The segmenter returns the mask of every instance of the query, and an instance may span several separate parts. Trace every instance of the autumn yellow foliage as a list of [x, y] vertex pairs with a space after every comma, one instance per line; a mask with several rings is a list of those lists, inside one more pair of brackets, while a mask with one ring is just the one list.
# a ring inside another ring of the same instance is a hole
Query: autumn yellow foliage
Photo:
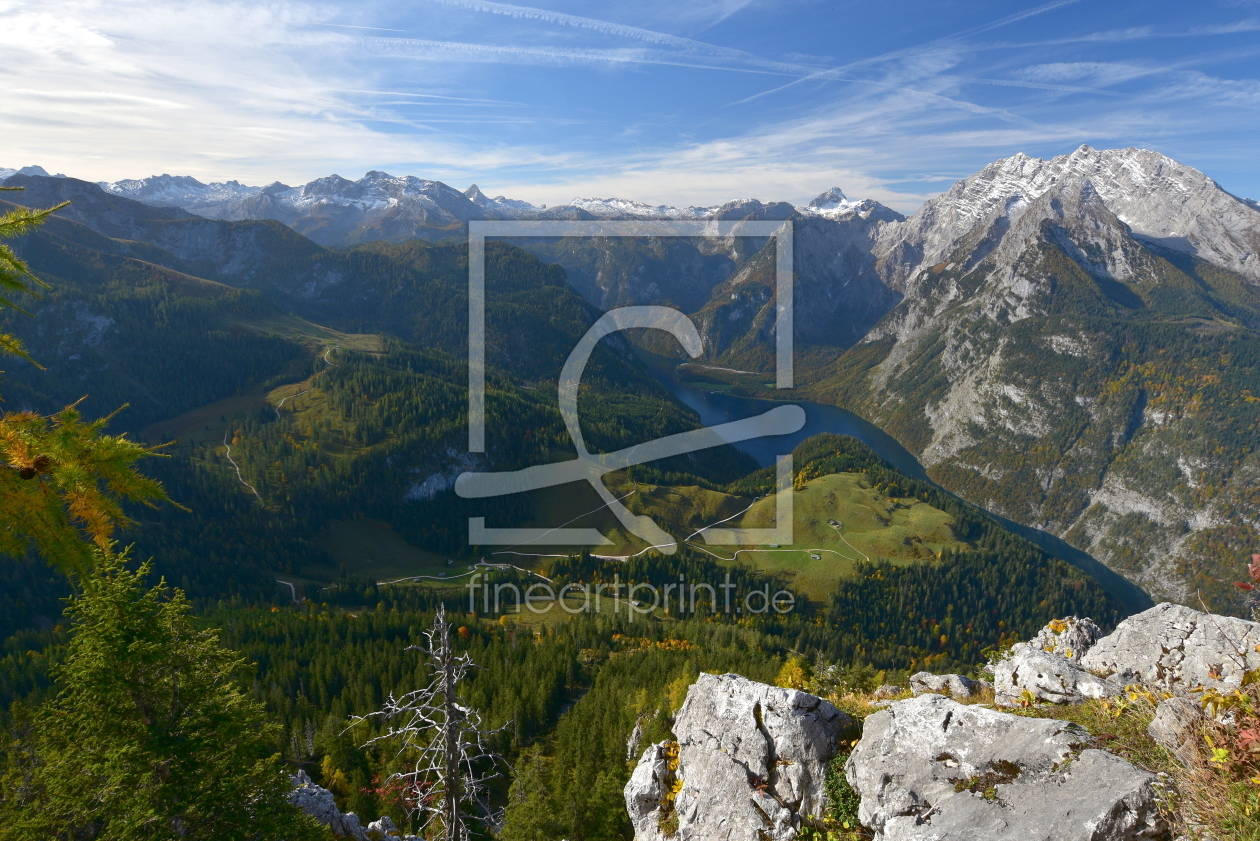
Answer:
[[[75, 404], [49, 417], [27, 411], [9, 412], [0, 417], [0, 553], [18, 557], [33, 551], [69, 573], [82, 573], [91, 562], [93, 545], [108, 552], [115, 529], [129, 522], [122, 506], [128, 501], [152, 505], [168, 499], [160, 483], [139, 473], [134, 467], [141, 458], [157, 454], [155, 449], [122, 437], [102, 434], [109, 417], [85, 422]], [[0, 243], [0, 307], [20, 309], [8, 296], [18, 293], [35, 294], [35, 287], [45, 287], [7, 245]], [[58, 207], [42, 210], [17, 208], [0, 218], [0, 240], [21, 235], [41, 224]], [[17, 338], [0, 333], [0, 352], [30, 358]]]

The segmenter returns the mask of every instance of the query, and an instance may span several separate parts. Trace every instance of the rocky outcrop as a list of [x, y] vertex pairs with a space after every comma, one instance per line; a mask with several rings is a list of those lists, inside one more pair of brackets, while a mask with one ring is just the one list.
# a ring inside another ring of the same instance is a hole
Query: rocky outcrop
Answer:
[[928, 693], [940, 694], [959, 699], [971, 699], [986, 689], [992, 689], [992, 685], [984, 681], [976, 680], [958, 674], [936, 675], [922, 670], [910, 677], [910, 689], [916, 696]]
[[319, 823], [327, 826], [333, 836], [360, 841], [421, 841], [418, 836], [404, 834], [387, 815], [364, 828], [358, 816], [353, 812], [342, 813], [337, 807], [334, 796], [330, 791], [314, 783], [304, 771], [300, 770], [292, 779], [294, 788], [289, 797], [290, 801]]
[[1238, 688], [1246, 671], [1260, 669], [1260, 653], [1255, 649], [1260, 642], [1260, 624], [1236, 618], [1205, 613], [1180, 605], [1163, 603], [1120, 622], [1114, 632], [1098, 641], [1081, 660], [1081, 666], [1120, 684], [1138, 683], [1178, 694], [1199, 686], [1226, 689]]
[[628, 813], [636, 831], [636, 839], [650, 839], [662, 836], [672, 813], [677, 792], [674, 787], [678, 780], [677, 743], [663, 742], [649, 746], [639, 760], [624, 791]]
[[678, 741], [654, 744], [644, 752], [625, 790], [626, 805], [639, 841], [789, 841], [797, 836], [802, 826], [822, 818], [825, 811], [824, 780], [828, 761], [835, 755], [841, 738], [856, 736], [856, 725], [850, 717], [826, 701], [800, 691], [763, 685], [733, 674], [719, 676], [702, 675], [692, 687], [672, 729]]
[[[1157, 777], [1108, 752], [1091, 747], [1091, 735], [1081, 726], [1055, 719], [1029, 718], [955, 700], [971, 698], [986, 685], [959, 675], [913, 674], [909, 685], [917, 698], [873, 704], [886, 707], [870, 715], [844, 769], [849, 783], [861, 798], [858, 820], [875, 831], [875, 841], [1024, 841], [1135, 841], [1165, 837]], [[843, 720], [843, 714], [812, 696], [764, 686], [731, 675], [702, 677], [690, 693], [674, 729], [679, 741], [653, 745], [643, 756], [625, 793], [638, 841], [754, 841], [794, 839], [801, 824], [822, 811], [821, 780], [836, 740], [811, 737], [825, 721]], [[1185, 764], [1194, 760], [1206, 718], [1193, 693], [1206, 687], [1224, 691], [1239, 686], [1246, 671], [1260, 668], [1260, 623], [1203, 613], [1179, 605], [1163, 604], [1125, 620], [1107, 637], [1089, 618], [1054, 620], [1029, 641], [1017, 644], [992, 667], [997, 704], [1072, 703], [1122, 694], [1128, 684], [1140, 684], [1160, 699], [1147, 733]], [[875, 696], [892, 698], [901, 691], [886, 685]]]
[[1085, 748], [1091, 736], [1080, 726], [1056, 720], [1025, 718], [928, 694], [898, 702], [866, 718], [863, 734], [846, 764], [846, 779], [861, 797], [859, 820], [875, 831], [875, 841], [1025, 841], [1032, 838], [1059, 841], [1126, 841], [1160, 837], [1163, 832], [1152, 775], [1105, 751]]
[[872, 698], [879, 700], [893, 699], [904, 692], [903, 686], [888, 684], [883, 684], [876, 689], [872, 694]]
[[1124, 686], [1095, 675], [1079, 667], [1063, 656], [1034, 647], [1032, 643], [1019, 643], [1014, 646], [1005, 658], [993, 664], [995, 695], [995, 702], [1002, 706], [1012, 706], [1030, 702], [1072, 703], [1112, 696], [1120, 693]]
[[368, 836], [357, 815], [353, 812], [345, 813], [340, 812], [330, 791], [314, 783], [304, 771], [300, 770], [293, 779], [294, 789], [290, 794], [290, 801], [320, 823], [328, 827], [333, 835], [353, 839], [353, 841], [368, 841]]
[[369, 824], [367, 829], [368, 837], [374, 841], [378, 838], [382, 841], [420, 841], [419, 837], [403, 833], [396, 825], [390, 817], [385, 816]]
[[1029, 643], [1031, 647], [1061, 656], [1074, 664], [1079, 664], [1082, 658], [1104, 635], [1100, 627], [1090, 618], [1079, 619], [1073, 616], [1059, 620], [1055, 620], [1046, 625]]
[[636, 722], [634, 727], [630, 735], [627, 740], [626, 749], [626, 762], [633, 761], [634, 757], [639, 751], [642, 742], [644, 717], [641, 716]]
[[1119, 694], [1127, 684], [1136, 684], [1181, 695], [1202, 686], [1226, 690], [1239, 687], [1245, 672], [1260, 668], [1260, 623], [1197, 611], [1181, 605], [1164, 603], [1122, 621], [1111, 635], [1103, 636], [1098, 626], [1089, 619], [1068, 618], [1050, 623], [1031, 641], [1015, 645], [1005, 657], [992, 665], [997, 704], [1007, 706], [1029, 702], [1072, 703]]

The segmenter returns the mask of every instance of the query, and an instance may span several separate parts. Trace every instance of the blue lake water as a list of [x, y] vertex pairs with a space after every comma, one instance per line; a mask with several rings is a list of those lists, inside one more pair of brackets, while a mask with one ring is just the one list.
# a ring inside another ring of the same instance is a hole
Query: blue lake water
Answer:
[[[750, 455], [763, 467], [774, 463], [776, 456], [789, 453], [805, 439], [821, 433], [843, 434], [857, 438], [904, 474], [926, 480], [926, 471], [916, 458], [889, 435], [852, 412], [837, 407], [803, 401], [790, 401], [805, 410], [806, 421], [802, 429], [793, 434], [760, 438], [737, 443], [734, 447]], [[779, 402], [701, 390], [677, 381], [662, 378], [663, 382], [680, 401], [700, 414], [703, 423], [708, 426], [758, 415], [776, 406]]]

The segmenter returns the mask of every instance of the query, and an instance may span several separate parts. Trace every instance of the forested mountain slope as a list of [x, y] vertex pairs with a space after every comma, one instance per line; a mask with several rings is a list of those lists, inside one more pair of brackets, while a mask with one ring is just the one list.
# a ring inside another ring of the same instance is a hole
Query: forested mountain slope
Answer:
[[[295, 606], [236, 599], [215, 605], [202, 621], [223, 630], [223, 641], [256, 665], [250, 674], [253, 692], [283, 724], [274, 746], [291, 764], [304, 768], [362, 817], [403, 816], [397, 794], [381, 783], [398, 761], [391, 751], [363, 745], [377, 731], [371, 723], [347, 729], [348, 717], [379, 709], [389, 691], [406, 691], [425, 679], [414, 650], [438, 600], [445, 600], [458, 631], [456, 644], [481, 665], [460, 696], [493, 726], [508, 725], [494, 742], [515, 764], [512, 780], [523, 806], [508, 815], [505, 838], [527, 837], [530, 826], [546, 826], [551, 835], [612, 841], [628, 834], [622, 792], [629, 775], [626, 740], [637, 728], [639, 747], [664, 737], [671, 717], [699, 671], [735, 671], [772, 681], [789, 658], [838, 664], [831, 676], [870, 690], [891, 670], [902, 677], [917, 669], [974, 669], [989, 649], [1029, 635], [1051, 617], [1088, 613], [1109, 629], [1121, 616], [1121, 609], [1088, 577], [1007, 532], [991, 518], [925, 482], [901, 477], [858, 442], [838, 436], [818, 436], [795, 449], [795, 458], [806, 476], [856, 475], [892, 495], [916, 498], [950, 515], [952, 528], [965, 545], [922, 564], [866, 563], [840, 582], [830, 600], [801, 600], [798, 609], [784, 613], [744, 615], [681, 607], [628, 617], [626, 609], [571, 615], [560, 610], [471, 611], [466, 589], [340, 581], [314, 592], [315, 601]], [[662, 587], [677, 580], [731, 582], [736, 604], [764, 586], [792, 587], [791, 578], [720, 563], [696, 549], [686, 548], [666, 563], [647, 555], [624, 562], [579, 556], [546, 559], [536, 567], [556, 587], [619, 579]], [[64, 630], [15, 636], [0, 648], [0, 702], [37, 699], [47, 686], [49, 664], [61, 657]], [[771, 473], [759, 470], [744, 481], [752, 486], [768, 483]], [[495, 580], [522, 583], [538, 579], [506, 573]], [[506, 784], [496, 792], [496, 803], [508, 802]]]
[[[69, 197], [75, 202], [34, 233], [15, 241], [16, 250], [51, 287], [40, 300], [25, 302], [32, 316], [9, 313], [3, 323], [25, 341], [43, 370], [17, 359], [4, 376], [10, 407], [54, 411], [83, 397], [82, 409], [95, 417], [119, 411], [111, 426], [157, 441], [174, 441], [169, 458], [152, 466], [190, 510], [138, 511], [140, 550], [155, 556], [159, 570], [200, 598], [239, 593], [271, 599], [275, 573], [318, 567], [327, 575], [331, 562], [318, 538], [330, 519], [379, 518], [431, 551], [466, 551], [466, 515], [519, 507], [493, 500], [470, 509], [449, 491], [454, 475], [478, 462], [511, 470], [572, 450], [554, 404], [554, 384], [567, 353], [599, 314], [564, 281], [563, 272], [519, 250], [493, 243], [487, 250], [488, 453], [470, 460], [466, 451], [466, 256], [461, 246], [375, 245], [347, 253], [328, 251], [273, 222], [212, 222], [102, 194], [97, 187], [68, 179], [31, 180], [28, 192], [5, 194], [41, 206]], [[592, 446], [614, 448], [694, 427], [699, 421], [646, 372], [624, 342], [607, 341], [595, 352], [584, 378], [583, 423]], [[35, 567], [5, 568], [22, 578], [11, 618], [20, 628], [33, 614], [56, 616], [55, 591]], [[734, 477], [755, 466], [745, 455], [711, 452], [690, 460]]]

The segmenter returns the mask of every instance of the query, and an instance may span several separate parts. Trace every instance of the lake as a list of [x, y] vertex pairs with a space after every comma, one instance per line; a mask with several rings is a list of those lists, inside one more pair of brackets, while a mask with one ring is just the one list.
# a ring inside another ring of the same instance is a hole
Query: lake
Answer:
[[[926, 471], [916, 458], [891, 436], [852, 412], [838, 407], [804, 401], [789, 401], [805, 410], [806, 424], [796, 433], [748, 440], [731, 445], [750, 455], [763, 467], [774, 463], [776, 456], [789, 453], [805, 439], [821, 433], [830, 433], [852, 436], [863, 442], [899, 471], [914, 478], [927, 479]], [[699, 389], [663, 375], [660, 379], [681, 402], [697, 412], [707, 427], [760, 414], [781, 404], [777, 401], [744, 397]]]

